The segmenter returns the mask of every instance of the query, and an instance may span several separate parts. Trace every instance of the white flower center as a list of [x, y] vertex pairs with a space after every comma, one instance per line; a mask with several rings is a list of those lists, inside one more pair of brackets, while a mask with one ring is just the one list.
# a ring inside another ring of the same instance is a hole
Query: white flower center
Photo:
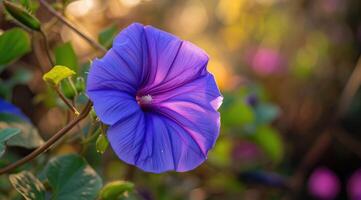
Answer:
[[137, 102], [140, 104], [144, 104], [142, 105], [146, 104], [150, 104], [153, 99], [151, 95], [148, 94], [148, 95], [141, 96], [140, 99], [137, 95]]

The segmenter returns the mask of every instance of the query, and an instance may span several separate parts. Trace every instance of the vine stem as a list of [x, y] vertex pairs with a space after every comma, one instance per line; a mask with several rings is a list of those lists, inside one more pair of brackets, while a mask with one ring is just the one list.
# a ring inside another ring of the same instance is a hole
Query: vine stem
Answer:
[[[55, 86], [53, 87], [56, 92], [60, 98], [68, 107], [74, 114], [79, 115], [79, 111], [75, 108], [73, 104], [67, 100], [67, 98], [63, 95], [58, 86]], [[41, 36], [42, 35], [44, 43], [46, 54], [51, 65], [52, 68], [55, 64], [51, 56], [51, 53], [48, 42], [48, 39], [44, 31], [42, 29], [40, 32]]]
[[35, 158], [43, 152], [47, 150], [49, 148], [57, 141], [67, 133], [82, 120], [86, 118], [90, 111], [92, 106], [92, 102], [88, 101], [82, 112], [74, 119], [71, 122], [61, 129], [41, 146], [26, 156], [19, 160], [5, 167], [0, 169], [0, 175], [7, 173], [20, 166], [27, 162], [28, 162]]
[[61, 92], [58, 86], [55, 86], [53, 87], [56, 92], [58, 95], [62, 100], [75, 115], [79, 115], [80, 114], [79, 112], [72, 103], [69, 102], [66, 98]]
[[63, 23], [80, 36], [95, 48], [103, 52], [104, 52], [108, 51], [101, 45], [85, 34], [79, 30], [73, 25], [63, 16], [54, 9], [44, 0], [40, 0], [40, 2], [46, 9]]
[[50, 52], [49, 44], [48, 43], [48, 39], [44, 31], [42, 30], [41, 29], [40, 33], [43, 38], [43, 42], [45, 47], [46, 54], [48, 58], [49, 62], [52, 66], [52, 68], [55, 64], [53, 60], [52, 59]]

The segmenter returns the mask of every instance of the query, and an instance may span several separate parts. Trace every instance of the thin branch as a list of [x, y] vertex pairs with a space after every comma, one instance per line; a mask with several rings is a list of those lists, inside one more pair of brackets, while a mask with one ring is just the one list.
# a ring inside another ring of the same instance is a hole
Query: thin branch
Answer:
[[71, 122], [61, 129], [41, 146], [26, 156], [19, 160], [5, 167], [0, 169], [0, 175], [7, 173], [20, 166], [27, 162], [29, 162], [48, 149], [57, 141], [61, 138], [75, 126], [88, 115], [91, 109], [92, 105], [93, 104], [89, 101], [88, 101], [85, 107], [79, 116], [72, 120]]
[[68, 101], [64, 95], [63, 95], [58, 86], [55, 86], [53, 87], [56, 92], [58, 95], [62, 100], [74, 114], [79, 115], [79, 111], [73, 106], [71, 102]]
[[43, 41], [45, 49], [49, 62], [51, 65], [52, 68], [55, 64], [51, 56], [50, 52], [51, 52], [49, 47], [48, 40], [48, 39], [44, 31], [42, 30], [41, 29], [40, 33], [42, 36]]
[[40, 0], [40, 2], [46, 9], [63, 23], [80, 36], [95, 48], [103, 52], [104, 52], [108, 51], [102, 46], [91, 38], [83, 33], [73, 25], [63, 16], [54, 9], [44, 0]]
[[341, 95], [341, 98], [339, 108], [339, 112], [340, 114], [344, 114], [345, 113], [353, 98], [361, 84], [361, 56], [360, 56], [357, 62], [356, 66], [353, 71]]

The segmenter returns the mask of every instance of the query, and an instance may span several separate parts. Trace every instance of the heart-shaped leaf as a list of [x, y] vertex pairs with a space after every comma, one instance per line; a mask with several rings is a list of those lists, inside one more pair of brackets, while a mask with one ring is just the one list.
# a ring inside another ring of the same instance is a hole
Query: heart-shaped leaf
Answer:
[[23, 171], [17, 174], [10, 174], [9, 179], [14, 188], [27, 200], [44, 200], [45, 198], [45, 188], [41, 181], [34, 176], [33, 174], [27, 171]]
[[16, 128], [4, 128], [6, 129], [1, 129], [0, 132], [0, 158], [5, 152], [5, 143], [12, 137], [20, 133], [20, 129]]
[[60, 200], [91, 200], [96, 198], [98, 192], [102, 186], [102, 181], [100, 177], [93, 168], [90, 167], [83, 157], [74, 154], [66, 155], [54, 158], [48, 163], [45, 169], [45, 174], [48, 180], [53, 192], [53, 199]]

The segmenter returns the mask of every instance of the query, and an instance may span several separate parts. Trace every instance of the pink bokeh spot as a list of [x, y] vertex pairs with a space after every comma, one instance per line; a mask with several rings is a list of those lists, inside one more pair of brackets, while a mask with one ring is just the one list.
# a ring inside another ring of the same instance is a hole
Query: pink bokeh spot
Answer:
[[347, 185], [347, 190], [349, 197], [350, 200], [361, 200], [361, 168], [354, 172], [353, 174], [350, 178]]
[[249, 57], [249, 63], [252, 69], [256, 74], [264, 76], [268, 75], [275, 74], [282, 72], [283, 59], [281, 55], [277, 50], [270, 48], [259, 48], [251, 53]]
[[340, 190], [340, 182], [337, 176], [334, 172], [329, 169], [325, 167], [319, 167], [313, 171], [308, 181], [308, 189], [311, 195], [317, 198], [318, 199], [327, 200], [331, 200], [335, 198], [339, 192]]

